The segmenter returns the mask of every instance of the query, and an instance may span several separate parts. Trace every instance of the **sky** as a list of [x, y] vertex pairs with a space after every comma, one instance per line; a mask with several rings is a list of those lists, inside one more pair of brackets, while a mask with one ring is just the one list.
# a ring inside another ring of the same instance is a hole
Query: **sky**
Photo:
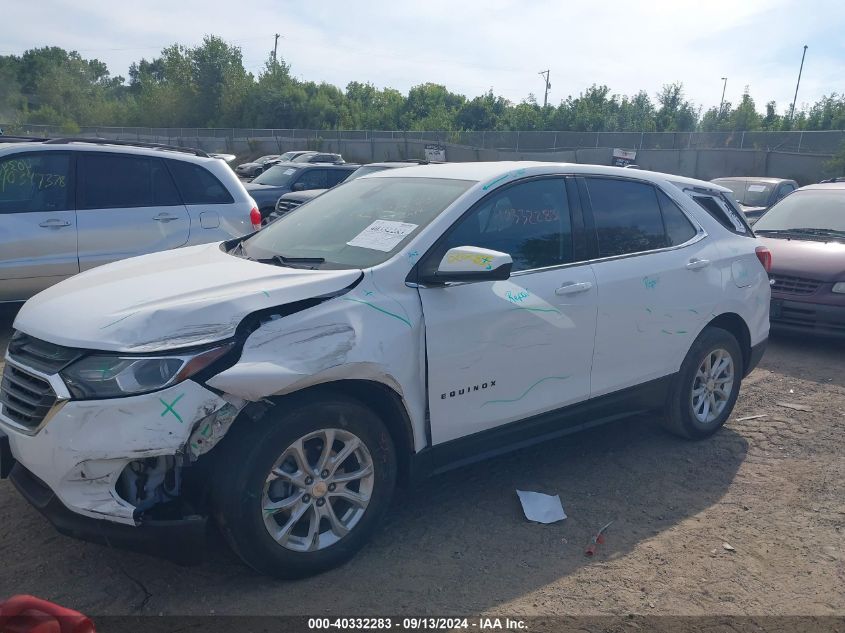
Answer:
[[761, 112], [768, 100], [775, 100], [781, 113], [791, 105], [804, 44], [808, 47], [797, 104], [812, 103], [825, 94], [845, 92], [845, 7], [843, 0], [638, 0], [598, 2], [594, 0], [341, 0], [261, 0], [137, 0], [128, 3], [111, 0], [4, 0], [0, 54], [19, 54], [30, 48], [54, 44], [106, 62], [112, 73], [127, 76], [129, 64], [143, 57], [151, 59], [172, 42], [196, 46], [206, 34], [215, 34], [242, 48], [245, 68], [257, 76], [273, 46], [275, 32], [280, 34], [279, 53], [290, 65], [292, 75], [305, 80], [324, 81], [342, 87], [354, 80], [403, 91], [423, 82], [443, 83], [452, 91], [472, 97], [490, 90], [516, 103], [533, 93], [542, 104], [544, 83], [538, 71], [550, 69], [549, 102], [555, 105], [595, 84], [607, 84], [615, 94], [633, 94], [642, 89], [653, 97], [664, 83], [683, 81], [687, 97], [705, 110], [720, 103], [724, 77], [728, 77], [725, 99], [736, 104], [747, 86]]

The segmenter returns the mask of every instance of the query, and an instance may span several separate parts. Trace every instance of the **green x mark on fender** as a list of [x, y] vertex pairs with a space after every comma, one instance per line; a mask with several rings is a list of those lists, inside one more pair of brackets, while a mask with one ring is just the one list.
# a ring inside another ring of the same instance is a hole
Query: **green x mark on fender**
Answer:
[[164, 405], [165, 408], [162, 412], [160, 417], [164, 417], [168, 412], [172, 413], [178, 420], [181, 423], [183, 423], [183, 419], [181, 417], [173, 408], [178, 401], [183, 398], [185, 394], [183, 393], [178, 396], [169, 404], [161, 398], [159, 398], [160, 402]]

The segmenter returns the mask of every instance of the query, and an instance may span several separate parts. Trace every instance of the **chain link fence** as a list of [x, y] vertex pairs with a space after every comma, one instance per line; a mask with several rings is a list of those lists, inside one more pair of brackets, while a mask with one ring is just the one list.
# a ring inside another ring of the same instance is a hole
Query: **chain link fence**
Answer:
[[[473, 131], [459, 132], [437, 131], [317, 130], [307, 129], [104, 127], [83, 127], [74, 135], [119, 140], [130, 140], [199, 147], [215, 152], [241, 147], [245, 143], [275, 141], [281, 150], [288, 144], [319, 147], [321, 143], [335, 141], [384, 141], [445, 143], [473, 148], [520, 152], [551, 152], [591, 148], [619, 148], [643, 150], [658, 149], [740, 149], [830, 155], [839, 151], [845, 143], [845, 130], [824, 131], [754, 132], [588, 132], [562, 131]], [[37, 136], [69, 136], [68, 132], [57, 126], [26, 124], [14, 127], [15, 133]], [[0, 125], [10, 131], [13, 127]]]

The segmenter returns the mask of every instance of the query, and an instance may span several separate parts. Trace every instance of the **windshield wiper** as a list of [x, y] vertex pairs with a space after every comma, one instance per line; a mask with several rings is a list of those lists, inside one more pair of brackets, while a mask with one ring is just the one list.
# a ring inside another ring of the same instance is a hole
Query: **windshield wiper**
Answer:
[[325, 263], [325, 258], [319, 257], [288, 257], [281, 255], [274, 255], [272, 259], [283, 264], [299, 263], [310, 264], [318, 264]]

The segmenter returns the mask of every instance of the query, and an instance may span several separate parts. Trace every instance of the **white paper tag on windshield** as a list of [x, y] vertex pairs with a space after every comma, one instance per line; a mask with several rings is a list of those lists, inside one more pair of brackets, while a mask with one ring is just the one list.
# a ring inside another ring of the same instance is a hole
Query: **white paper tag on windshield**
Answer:
[[417, 228], [417, 224], [383, 220], [376, 220], [367, 227], [351, 240], [347, 242], [347, 245], [387, 252], [389, 252], [407, 236]]
[[762, 192], [766, 190], [766, 186], [764, 185], [760, 185], [752, 184], [747, 187], [747, 191], [754, 192]]
[[295, 171], [295, 169], [293, 168], [289, 168], [284, 171], [284, 174], [287, 175], [293, 174]]

